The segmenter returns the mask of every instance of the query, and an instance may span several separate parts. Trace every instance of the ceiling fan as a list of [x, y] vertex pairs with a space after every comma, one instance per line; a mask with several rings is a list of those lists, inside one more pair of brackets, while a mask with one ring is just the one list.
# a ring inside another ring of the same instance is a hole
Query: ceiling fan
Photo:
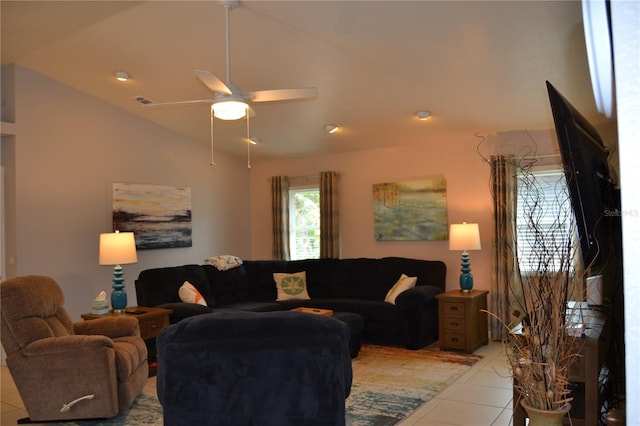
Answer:
[[230, 43], [230, 11], [238, 5], [239, 0], [220, 0], [225, 9], [226, 27], [226, 83], [221, 80], [209, 71], [199, 70], [194, 70], [195, 76], [214, 94], [214, 98], [172, 102], [150, 103], [144, 106], [149, 107], [174, 106], [202, 103], [211, 104], [212, 116], [224, 120], [236, 120], [242, 118], [246, 115], [254, 115], [249, 103], [299, 100], [317, 97], [318, 92], [316, 87], [303, 88], [263, 90], [248, 92], [243, 92], [231, 82]]

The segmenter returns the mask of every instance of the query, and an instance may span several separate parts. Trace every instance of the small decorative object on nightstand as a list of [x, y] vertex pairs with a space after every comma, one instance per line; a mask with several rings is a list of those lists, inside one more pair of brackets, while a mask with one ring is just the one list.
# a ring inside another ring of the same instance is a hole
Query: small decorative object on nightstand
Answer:
[[479, 311], [487, 309], [487, 297], [488, 291], [478, 290], [472, 290], [465, 292], [455, 290], [437, 295], [439, 312], [439, 345], [441, 350], [464, 350], [470, 354], [480, 346], [488, 344], [488, 336], [487, 315]]
[[466, 292], [470, 291], [473, 287], [473, 278], [471, 272], [468, 250], [481, 250], [481, 244], [478, 224], [469, 224], [465, 222], [461, 224], [453, 224], [450, 226], [449, 239], [449, 250], [462, 250], [460, 284], [461, 291]]

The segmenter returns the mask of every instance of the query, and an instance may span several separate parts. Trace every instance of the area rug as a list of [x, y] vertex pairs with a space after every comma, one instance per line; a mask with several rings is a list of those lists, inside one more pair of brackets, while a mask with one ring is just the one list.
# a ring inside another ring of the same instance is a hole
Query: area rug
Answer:
[[480, 356], [426, 349], [420, 350], [409, 350], [393, 347], [365, 345], [353, 363], [354, 377], [351, 394], [347, 400], [347, 426], [385, 426], [394, 425], [411, 414], [418, 408], [432, 399], [461, 376], [482, 357]]
[[[364, 344], [357, 358], [353, 360], [353, 368], [354, 376], [351, 393], [346, 402], [347, 410], [347, 426], [389, 426], [394, 425], [411, 414], [422, 405], [428, 402], [466, 372], [472, 366], [482, 358], [481, 356], [427, 349], [414, 351], [400, 348]], [[162, 424], [162, 410], [155, 393], [155, 377], [149, 379], [143, 394], [138, 397], [129, 409], [115, 417], [107, 420], [77, 422], [73, 424], [84, 426], [156, 426]]]

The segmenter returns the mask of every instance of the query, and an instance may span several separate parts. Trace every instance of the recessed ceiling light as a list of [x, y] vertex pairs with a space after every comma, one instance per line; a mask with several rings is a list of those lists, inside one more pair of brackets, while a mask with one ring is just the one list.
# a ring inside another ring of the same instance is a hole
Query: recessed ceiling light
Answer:
[[331, 134], [336, 133], [339, 129], [339, 127], [335, 125], [331, 124], [328, 124], [324, 126], [325, 131], [326, 131]]
[[428, 111], [424, 110], [420, 110], [415, 113], [416, 117], [420, 120], [426, 120], [430, 118], [431, 117], [431, 113]]
[[123, 71], [116, 71], [114, 74], [117, 80], [122, 81], [126, 81], [129, 79], [129, 75], [127, 72]]

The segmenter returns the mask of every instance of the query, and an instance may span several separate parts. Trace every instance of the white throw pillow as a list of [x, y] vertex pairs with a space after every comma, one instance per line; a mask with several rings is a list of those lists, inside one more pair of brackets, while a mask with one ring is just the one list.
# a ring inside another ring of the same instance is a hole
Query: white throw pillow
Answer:
[[185, 281], [179, 289], [179, 296], [182, 302], [189, 303], [195, 303], [200, 305], [207, 306], [207, 302], [198, 290], [189, 282]]
[[296, 299], [309, 300], [310, 298], [307, 290], [306, 281], [306, 271], [290, 274], [284, 273], [274, 273], [273, 275], [277, 291], [277, 301]]
[[389, 291], [386, 296], [384, 301], [395, 305], [395, 301], [398, 295], [403, 292], [411, 288], [415, 287], [417, 281], [417, 277], [409, 277], [404, 274], [402, 274], [398, 281], [394, 285]]

